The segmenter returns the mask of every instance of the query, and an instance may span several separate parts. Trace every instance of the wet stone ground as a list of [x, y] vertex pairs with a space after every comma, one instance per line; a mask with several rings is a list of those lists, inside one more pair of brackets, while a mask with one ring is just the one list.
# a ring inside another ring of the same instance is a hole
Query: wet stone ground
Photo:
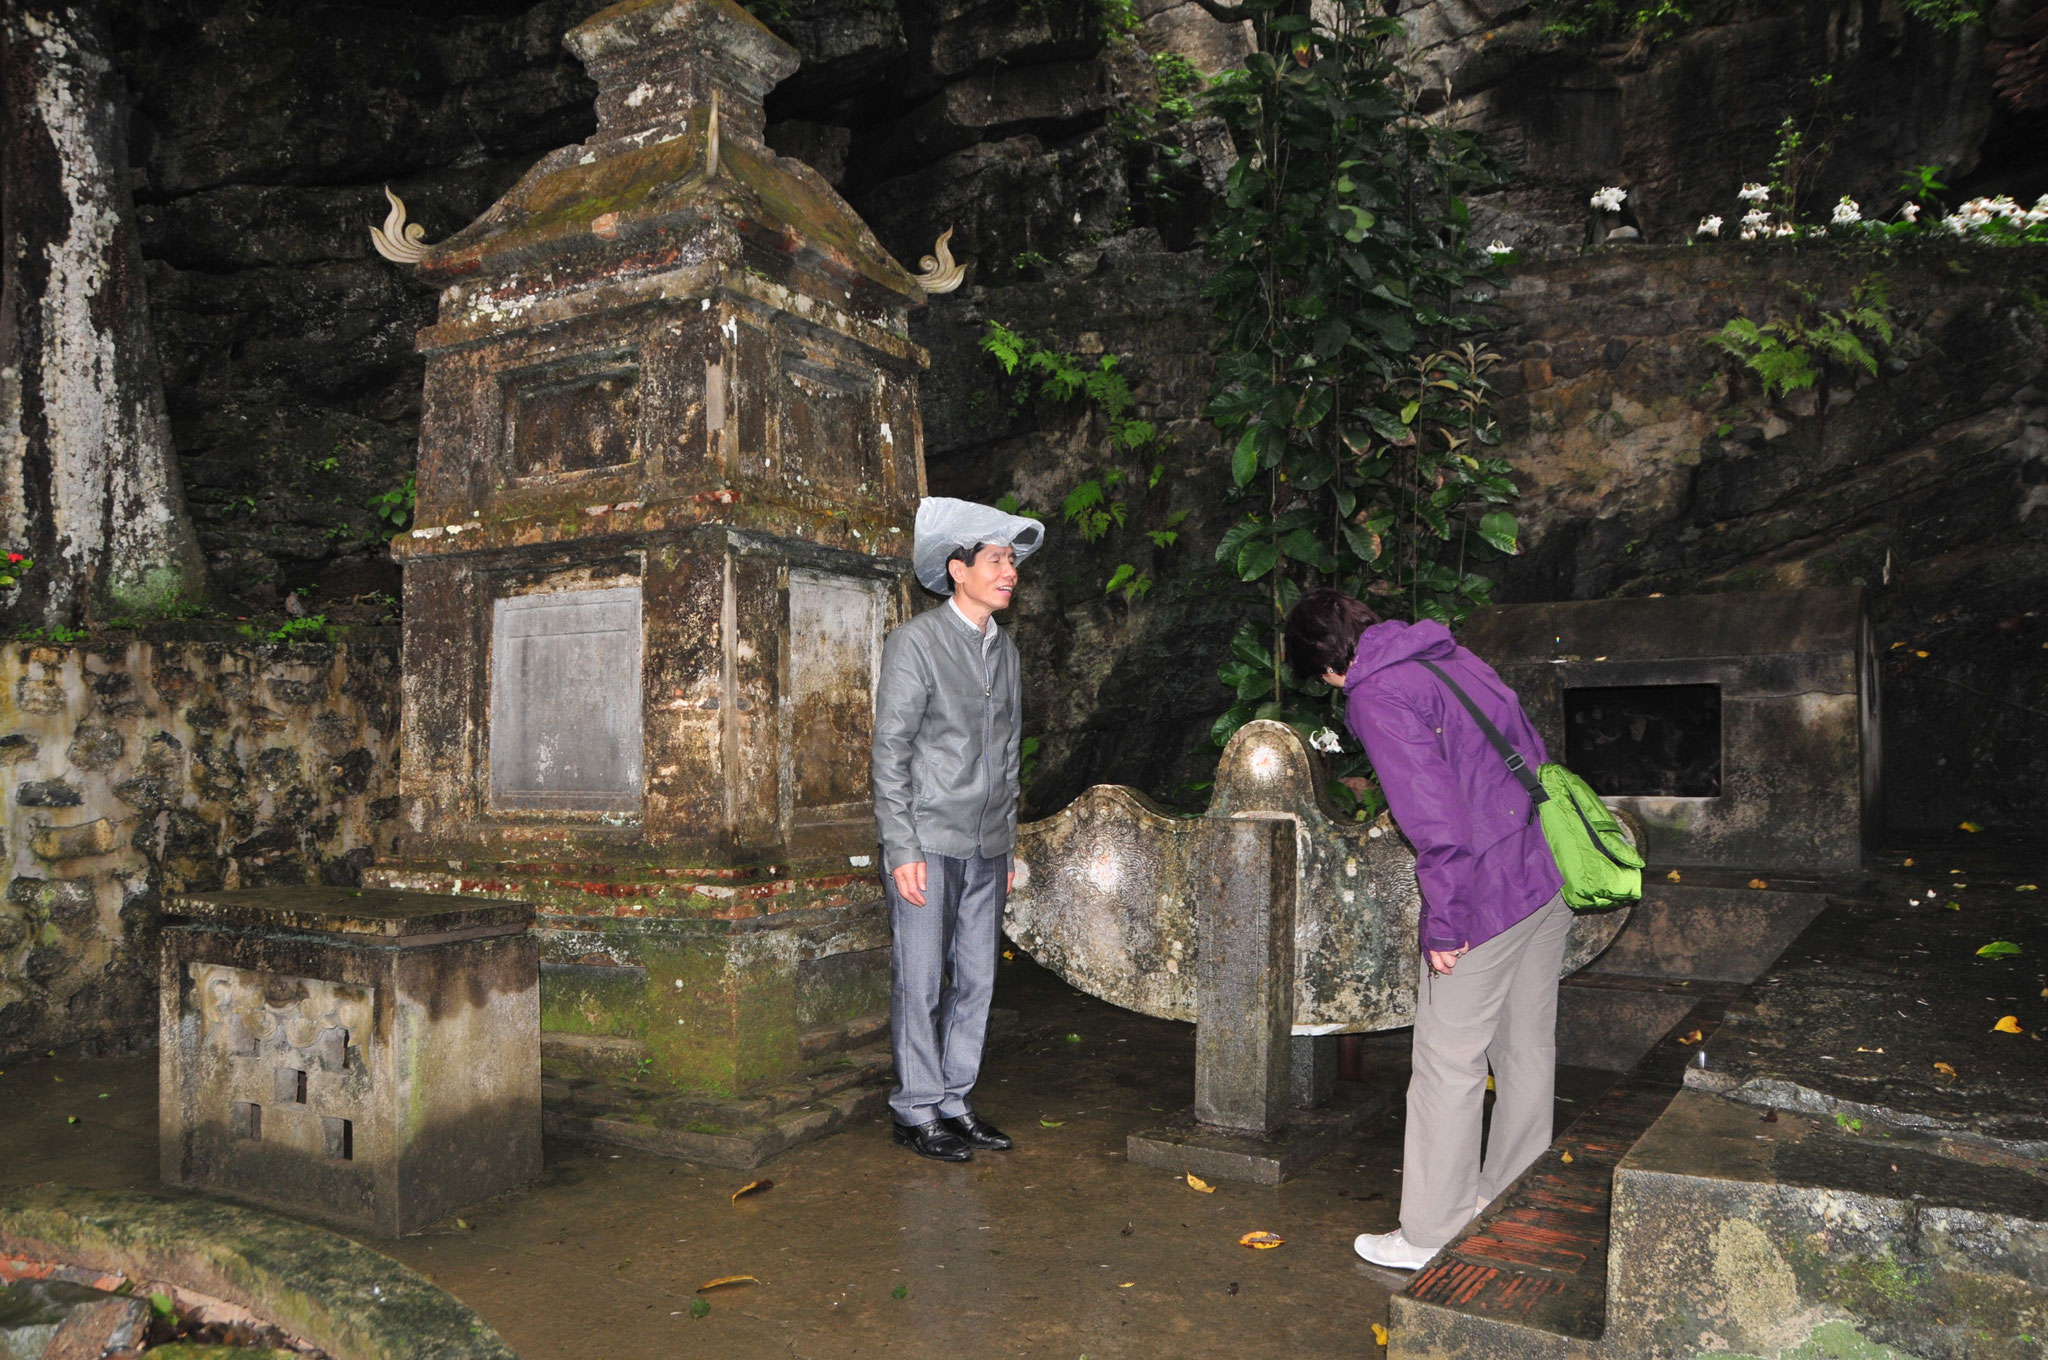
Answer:
[[[567, 1142], [550, 1142], [541, 1184], [480, 1205], [414, 1238], [372, 1244], [425, 1273], [480, 1312], [526, 1360], [633, 1360], [684, 1353], [805, 1360], [857, 1357], [1228, 1357], [1375, 1353], [1371, 1331], [1402, 1278], [1362, 1265], [1349, 1250], [1354, 1234], [1396, 1226], [1406, 1031], [1371, 1040], [1365, 1053], [1371, 1079], [1391, 1092], [1390, 1108], [1303, 1177], [1275, 1189], [1223, 1184], [1208, 1196], [1124, 1159], [1125, 1136], [1189, 1102], [1193, 1083], [1193, 1027], [1135, 1016], [1078, 994], [1021, 957], [1004, 965], [997, 1003], [1052, 1026], [1056, 1038], [992, 1058], [977, 1097], [979, 1111], [1017, 1138], [1018, 1149], [957, 1167], [923, 1161], [888, 1143], [886, 1117], [785, 1155], [759, 1171], [774, 1187], [733, 1203], [748, 1175]], [[155, 1058], [85, 1061], [46, 1057], [8, 1068], [0, 1082], [0, 1182], [53, 1180], [94, 1187], [147, 1187], [156, 1184]], [[1560, 1123], [1612, 1078], [1569, 1068], [1560, 1075]], [[1252, 1252], [1236, 1240], [1258, 1228], [1287, 1239], [1280, 1249]], [[741, 1273], [760, 1281], [696, 1294], [704, 1282]]]

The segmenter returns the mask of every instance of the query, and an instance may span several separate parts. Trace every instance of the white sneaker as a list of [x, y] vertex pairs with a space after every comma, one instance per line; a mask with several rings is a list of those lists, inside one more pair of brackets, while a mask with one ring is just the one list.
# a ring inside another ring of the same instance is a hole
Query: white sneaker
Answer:
[[1491, 1203], [1490, 1199], [1482, 1193], [1477, 1196], [1475, 1203], [1475, 1216], [1483, 1214]]
[[1383, 1234], [1360, 1234], [1354, 1241], [1354, 1250], [1359, 1257], [1372, 1264], [1399, 1270], [1415, 1270], [1427, 1263], [1436, 1253], [1436, 1249], [1418, 1247], [1408, 1242], [1399, 1229]]

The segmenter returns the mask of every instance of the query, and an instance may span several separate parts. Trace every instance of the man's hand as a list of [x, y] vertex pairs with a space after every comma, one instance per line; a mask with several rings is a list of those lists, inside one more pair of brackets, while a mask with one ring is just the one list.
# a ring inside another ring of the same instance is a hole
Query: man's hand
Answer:
[[923, 860], [917, 860], [899, 866], [891, 872], [898, 895], [913, 906], [922, 907], [926, 905], [927, 865]]
[[1006, 879], [1006, 895], [1014, 891], [1014, 887], [1016, 879], [1016, 872], [1012, 870], [1008, 872]]
[[1430, 970], [1434, 973], [1448, 975], [1452, 973], [1457, 960], [1469, 951], [1469, 944], [1454, 950], [1427, 950], [1427, 957]]

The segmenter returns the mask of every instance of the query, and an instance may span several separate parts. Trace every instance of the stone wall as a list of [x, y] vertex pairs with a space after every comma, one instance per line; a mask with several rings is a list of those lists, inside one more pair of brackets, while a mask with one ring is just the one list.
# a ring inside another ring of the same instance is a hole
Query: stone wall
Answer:
[[[1900, 833], [1950, 829], [1963, 820], [2028, 833], [2048, 818], [2048, 751], [2039, 738], [2048, 717], [2048, 446], [2048, 332], [2042, 251], [1948, 246], [1882, 257], [1831, 246], [1727, 246], [1689, 248], [1608, 247], [1580, 257], [1511, 268], [1498, 344], [1508, 455], [1525, 486], [1526, 551], [1503, 576], [1504, 601], [1862, 584], [1871, 595], [1884, 667], [1883, 730], [1887, 823]], [[1835, 383], [1824, 412], [1812, 392], [1771, 404], [1706, 337], [1738, 312], [1760, 323], [1793, 310], [1799, 288], [1838, 308], [1854, 285], [1877, 274], [1888, 279], [1898, 334], [1877, 375]]]
[[295, 883], [352, 883], [397, 828], [397, 638], [387, 630], [363, 630], [345, 642], [295, 645], [160, 638], [98, 640], [65, 646], [19, 643], [0, 646], [0, 800], [6, 807], [4, 896], [0, 896], [0, 1055], [73, 1043], [112, 1047], [147, 1041], [155, 1034], [155, 936], [165, 893]]

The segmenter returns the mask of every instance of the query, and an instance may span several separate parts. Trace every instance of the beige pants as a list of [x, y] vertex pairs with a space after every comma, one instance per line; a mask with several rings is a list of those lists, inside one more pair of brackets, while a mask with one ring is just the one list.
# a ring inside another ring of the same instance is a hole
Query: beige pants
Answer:
[[[1431, 975], [1425, 961], [1420, 982], [1407, 1110], [1400, 1221], [1404, 1237], [1416, 1247], [1437, 1248], [1449, 1240], [1474, 1216], [1475, 1200], [1491, 1200], [1534, 1160], [1552, 1141], [1558, 978], [1571, 915], [1560, 894], [1527, 918], [1460, 957], [1450, 975]], [[1496, 1097], [1483, 1165], [1481, 1157], [1483, 1103], [1489, 1067], [1495, 1079]]]

